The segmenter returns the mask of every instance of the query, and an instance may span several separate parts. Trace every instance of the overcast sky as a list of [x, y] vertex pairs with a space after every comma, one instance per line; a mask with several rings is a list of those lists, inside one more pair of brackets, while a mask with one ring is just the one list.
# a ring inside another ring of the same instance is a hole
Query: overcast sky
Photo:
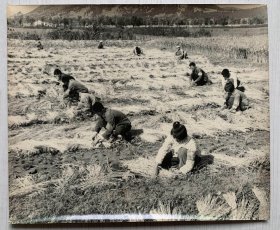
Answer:
[[[22, 6], [18, 5], [16, 6], [8, 6], [7, 13], [8, 17], [12, 16], [17, 13], [20, 12], [24, 13], [23, 14], [27, 13], [31, 11], [37, 7], [39, 6], [30, 5], [26, 6], [28, 5]], [[225, 4], [221, 5], [217, 5], [223, 8], [224, 7], [235, 7], [241, 9], [255, 8], [256, 7], [261, 5], [249, 4], [251, 5], [245, 4], [237, 4], [239, 5], [233, 4]]]
[[220, 8], [229, 7], [233, 7], [241, 9], [246, 9], [255, 8], [262, 5], [252, 4], [221, 4], [219, 5], [218, 3], [218, 6], [222, 7]]
[[7, 11], [7, 15], [8, 17], [12, 16], [17, 13], [20, 12], [24, 13], [23, 14], [27, 13], [31, 11], [37, 7], [39, 6], [34, 6], [30, 5], [28, 6], [8, 6]]

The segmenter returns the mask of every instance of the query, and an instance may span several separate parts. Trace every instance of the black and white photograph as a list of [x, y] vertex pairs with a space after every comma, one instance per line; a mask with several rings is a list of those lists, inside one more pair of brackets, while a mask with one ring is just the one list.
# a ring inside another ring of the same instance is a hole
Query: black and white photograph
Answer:
[[268, 24], [267, 6], [258, 4], [179, 4], [123, 5], [9, 5], [7, 11], [8, 128], [9, 218], [10, 224], [124, 222], [191, 221], [251, 221], [270, 220], [270, 130]]

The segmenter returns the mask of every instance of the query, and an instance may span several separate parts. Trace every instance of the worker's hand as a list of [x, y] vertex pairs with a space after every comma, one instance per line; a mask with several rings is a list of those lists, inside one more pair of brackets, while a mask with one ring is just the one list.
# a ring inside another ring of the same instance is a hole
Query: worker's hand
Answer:
[[161, 167], [157, 164], [155, 164], [154, 169], [153, 177], [156, 178], [158, 175], [160, 171]]
[[81, 148], [81, 145], [79, 144], [73, 144], [69, 146], [68, 146], [67, 150], [70, 152], [75, 152]]
[[181, 172], [176, 168], [171, 168], [170, 170], [172, 173], [172, 177], [176, 179], [177, 178], [181, 175]]
[[63, 109], [67, 108], [67, 104], [65, 102], [61, 102], [59, 105], [60, 110], [61, 109]]
[[72, 107], [68, 109], [67, 112], [68, 115], [70, 119], [73, 119], [76, 115], [76, 110]]
[[105, 141], [106, 142], [102, 142], [102, 145], [106, 148], [111, 148], [112, 147], [112, 143]]
[[92, 140], [96, 140], [95, 139], [98, 134], [98, 132], [94, 131], [93, 133]]
[[104, 142], [104, 137], [102, 135], [98, 134], [97, 134], [94, 139], [92, 143], [92, 146], [96, 146], [97, 144], [102, 142], [103, 140]]
[[94, 147], [99, 143], [102, 141], [97, 138], [95, 138], [92, 143], [93, 148]]
[[180, 174], [180, 171], [176, 168], [170, 168], [170, 171], [174, 174]]
[[197, 85], [193, 80], [190, 85], [191, 86], [196, 86]]
[[236, 113], [236, 109], [232, 108], [229, 110], [231, 113]]
[[227, 109], [227, 105], [225, 104], [223, 104], [221, 108], [223, 110]]

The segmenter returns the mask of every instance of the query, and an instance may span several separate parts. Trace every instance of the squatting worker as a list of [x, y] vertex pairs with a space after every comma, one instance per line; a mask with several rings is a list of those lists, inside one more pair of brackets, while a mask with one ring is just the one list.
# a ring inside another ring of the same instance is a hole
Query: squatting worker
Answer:
[[209, 79], [208, 74], [202, 69], [197, 67], [195, 63], [193, 62], [192, 61], [189, 65], [189, 67], [191, 70], [192, 71], [190, 75], [190, 85], [193, 86], [202, 86], [208, 84], [212, 84], [212, 83]]
[[[101, 102], [95, 102], [92, 108], [94, 114], [97, 114], [99, 118], [97, 123], [95, 127], [95, 133], [93, 139], [97, 136], [98, 136], [98, 138], [102, 140], [104, 139], [108, 140], [109, 139], [113, 140], [119, 138], [123, 138], [125, 139], [129, 137], [129, 132], [131, 129], [131, 123], [130, 121], [125, 114], [120, 111], [104, 107]], [[105, 128], [106, 130], [102, 135], [98, 135], [102, 128]]]
[[173, 127], [172, 127], [170, 135], [168, 135], [164, 142], [162, 146], [159, 150], [155, 160], [156, 161], [155, 170], [155, 176], [157, 176], [161, 168], [166, 169], [173, 169], [173, 171], [181, 173], [186, 174], [192, 170], [195, 164], [196, 157], [199, 157], [200, 153], [197, 147], [196, 141], [188, 135], [186, 127], [178, 121], [173, 123]]

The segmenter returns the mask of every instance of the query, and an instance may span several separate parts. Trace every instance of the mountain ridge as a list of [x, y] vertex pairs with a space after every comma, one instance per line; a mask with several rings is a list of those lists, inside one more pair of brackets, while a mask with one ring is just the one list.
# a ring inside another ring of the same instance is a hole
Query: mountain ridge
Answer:
[[191, 18], [198, 17], [217, 17], [226, 16], [235, 18], [250, 17], [258, 16], [267, 17], [267, 11], [266, 6], [262, 6], [254, 8], [248, 9], [240, 9], [232, 7], [226, 8], [228, 7], [223, 8], [217, 5], [213, 4], [201, 5], [203, 4], [173, 5], [141, 5], [42, 5], [27, 13], [23, 15], [36, 18], [55, 16], [68, 17], [81, 17], [90, 18], [96, 16], [104, 15], [109, 16], [141, 16], [145, 17], [149, 16], [151, 17], [164, 16], [168, 17], [173, 16], [182, 16]]

